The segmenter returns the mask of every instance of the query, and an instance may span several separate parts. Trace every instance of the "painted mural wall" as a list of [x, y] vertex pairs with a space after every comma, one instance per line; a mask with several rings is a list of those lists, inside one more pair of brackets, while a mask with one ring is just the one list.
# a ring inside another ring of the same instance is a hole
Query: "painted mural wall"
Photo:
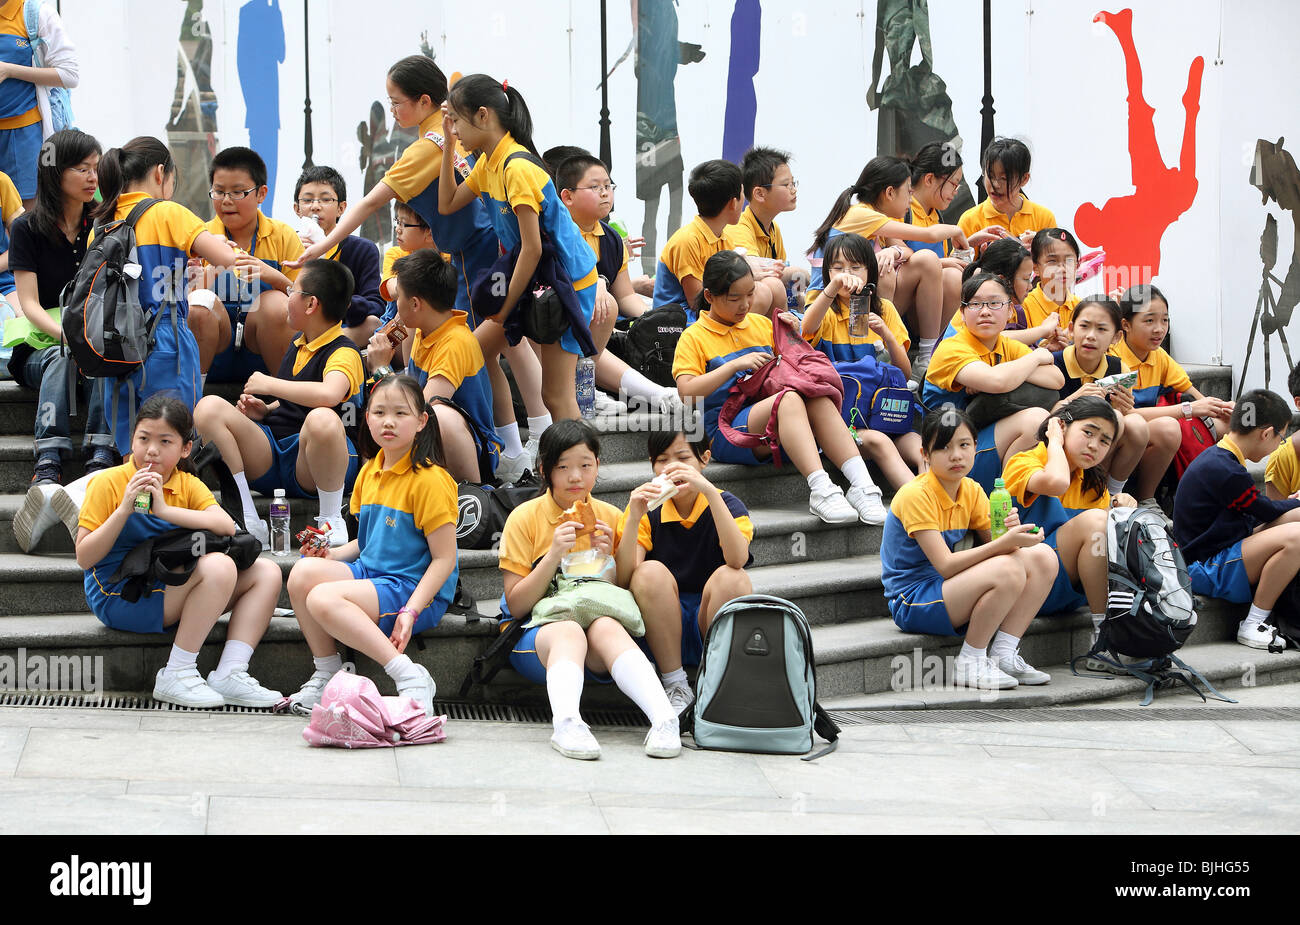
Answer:
[[[1073, 0], [992, 0], [992, 81], [996, 132], [1026, 138], [1035, 156], [1027, 195], [1049, 206], [1088, 248], [1106, 248], [1112, 283], [1154, 280], [1171, 298], [1175, 355], [1186, 362], [1231, 363], [1248, 384], [1285, 390], [1292, 313], [1300, 297], [1300, 258], [1296, 252], [1300, 175], [1290, 151], [1300, 146], [1300, 63], [1289, 46], [1300, 22], [1300, 8], [1284, 0], [1138, 0], [1109, 7]], [[108, 146], [145, 133], [168, 140], [185, 172], [176, 197], [206, 214], [206, 164], [214, 149], [248, 143], [266, 157], [272, 174], [269, 214], [290, 218], [293, 181], [307, 156], [340, 169], [358, 199], [412, 139], [390, 122], [382, 78], [389, 64], [408, 53], [429, 53], [447, 73], [485, 71], [521, 89], [533, 110], [537, 145], [599, 145], [600, 21], [598, 0], [481, 2], [471, 9], [438, 0], [272, 0], [61, 0], [62, 15], [82, 57], [82, 84], [73, 95], [79, 123]], [[961, 200], [975, 196], [983, 88], [982, 5], [972, 0], [608, 0], [609, 101], [617, 215], [650, 242], [641, 263], [652, 274], [654, 249], [695, 212], [684, 183], [691, 165], [719, 155], [737, 159], [752, 142], [788, 149], [799, 184], [798, 210], [781, 220], [788, 247], [801, 252], [834, 198], [875, 154], [912, 150], [929, 139], [960, 138], [968, 169]], [[388, 223], [376, 218], [363, 231], [380, 242], [389, 238]], [[304, 106], [310, 89], [310, 145]]]

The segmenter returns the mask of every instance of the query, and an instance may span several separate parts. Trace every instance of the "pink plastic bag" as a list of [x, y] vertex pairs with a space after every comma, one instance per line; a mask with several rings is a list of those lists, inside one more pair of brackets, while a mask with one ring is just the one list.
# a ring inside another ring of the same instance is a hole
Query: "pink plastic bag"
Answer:
[[309, 745], [351, 748], [387, 747], [442, 742], [445, 738], [446, 715], [428, 717], [417, 701], [410, 697], [380, 696], [376, 686], [369, 678], [339, 670], [326, 685], [320, 703], [313, 707], [310, 721], [303, 731], [303, 736]]

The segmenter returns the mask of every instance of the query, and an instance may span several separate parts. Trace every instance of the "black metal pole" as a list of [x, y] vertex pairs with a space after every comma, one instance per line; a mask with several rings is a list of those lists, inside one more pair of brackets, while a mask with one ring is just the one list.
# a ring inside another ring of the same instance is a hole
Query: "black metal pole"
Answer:
[[303, 165], [304, 169], [314, 166], [312, 157], [313, 151], [312, 111], [310, 94], [309, 21], [310, 0], [304, 0], [304, 66], [305, 86], [304, 125], [304, 147], [305, 159]]
[[[994, 111], [991, 78], [992, 67], [991, 44], [991, 0], [983, 0], [983, 43], [984, 87], [980, 152], [981, 156], [994, 137]], [[982, 175], [977, 183], [978, 193], [978, 202], [983, 202], [987, 196]]]
[[600, 52], [602, 77], [601, 82], [601, 90], [602, 100], [600, 124], [600, 159], [609, 167], [612, 162], [612, 150], [610, 134], [610, 126], [607, 83], [608, 68], [607, 63], [607, 21], [606, 0], [600, 0]]

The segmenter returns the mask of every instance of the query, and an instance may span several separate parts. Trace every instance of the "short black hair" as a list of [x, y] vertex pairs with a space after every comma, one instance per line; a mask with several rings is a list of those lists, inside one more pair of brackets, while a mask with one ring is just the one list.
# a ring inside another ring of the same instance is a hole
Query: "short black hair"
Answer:
[[304, 169], [297, 180], [294, 191], [294, 199], [297, 200], [303, 186], [309, 183], [324, 183], [332, 187], [337, 198], [341, 202], [346, 202], [347, 198], [345, 180], [337, 170], [328, 166], [313, 166]]
[[1300, 398], [1300, 366], [1296, 366], [1291, 371], [1288, 377], [1288, 389], [1293, 398]]
[[209, 169], [209, 183], [212, 184], [216, 169], [243, 170], [247, 172], [253, 184], [259, 189], [267, 184], [268, 171], [264, 160], [258, 153], [250, 148], [238, 146], [231, 146], [220, 151], [214, 156]]
[[551, 490], [550, 475], [564, 453], [571, 448], [578, 445], [585, 445], [599, 461], [600, 454], [600, 442], [598, 433], [589, 422], [579, 419], [561, 419], [551, 424], [540, 436], [537, 463], [542, 481], [547, 490]]
[[556, 187], [560, 190], [575, 190], [587, 172], [593, 168], [598, 167], [608, 170], [605, 164], [600, 159], [587, 154], [583, 154], [568, 157], [559, 163], [554, 172], [554, 180]]
[[981, 155], [981, 169], [986, 176], [993, 163], [1001, 163], [1009, 186], [1022, 185], [1024, 178], [1030, 173], [1031, 153], [1027, 145], [1019, 139], [1004, 137], [994, 137]]
[[770, 147], [753, 147], [743, 155], [741, 166], [743, 187], [743, 193], [746, 199], [752, 200], [754, 188], [771, 186], [777, 167], [789, 163], [790, 154]]
[[972, 440], [976, 439], [978, 431], [970, 417], [965, 410], [956, 408], [951, 402], [929, 412], [922, 421], [921, 432], [922, 446], [927, 455], [933, 454], [936, 449], [943, 449], [949, 445], [959, 428], [963, 426], [967, 428]]
[[719, 158], [701, 163], [693, 168], [689, 176], [688, 191], [701, 218], [713, 218], [718, 216], [731, 200], [740, 198], [743, 194], [743, 180], [740, 168], [733, 163]]
[[559, 169], [564, 162], [573, 157], [585, 157], [590, 158], [594, 157], [591, 152], [581, 147], [569, 145], [557, 145], [548, 149], [541, 154], [541, 158], [548, 172], [559, 186], [558, 175]]
[[1122, 294], [1119, 300], [1122, 320], [1131, 320], [1135, 314], [1146, 311], [1151, 301], [1158, 299], [1169, 306], [1168, 300], [1157, 286], [1147, 283], [1132, 286]]
[[684, 436], [695, 457], [703, 462], [704, 454], [710, 450], [710, 440], [703, 432], [694, 440], [690, 440], [690, 435], [681, 430], [657, 430], [649, 433], [647, 440], [647, 451], [649, 460], [652, 464], [660, 456], [664, 454], [679, 436]]
[[306, 262], [293, 285], [306, 296], [314, 296], [320, 301], [324, 315], [332, 321], [342, 322], [350, 305], [355, 286], [353, 276], [349, 268], [341, 262], [319, 258]]
[[423, 228], [428, 229], [428, 224], [418, 211], [408, 203], [399, 200], [395, 202], [395, 212], [408, 217]]
[[1237, 399], [1229, 424], [1230, 431], [1241, 434], [1247, 434], [1262, 428], [1273, 427], [1278, 434], [1284, 434], [1292, 422], [1292, 410], [1282, 397], [1268, 389], [1255, 389], [1245, 393]]
[[395, 261], [392, 268], [403, 294], [408, 297], [417, 297], [438, 310], [449, 311], [454, 305], [457, 294], [457, 275], [453, 266], [442, 258], [436, 249], [429, 248], [416, 251]]

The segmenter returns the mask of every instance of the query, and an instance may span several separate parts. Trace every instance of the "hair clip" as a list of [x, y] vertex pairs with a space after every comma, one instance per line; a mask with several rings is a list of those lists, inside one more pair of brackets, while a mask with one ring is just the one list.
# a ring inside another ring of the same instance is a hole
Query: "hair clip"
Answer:
[[508, 79], [503, 79], [502, 84], [503, 92], [508, 91]]
[[1065, 241], [1067, 237], [1067, 233], [1065, 230], [1061, 230], [1059, 237], [1060, 240]]

